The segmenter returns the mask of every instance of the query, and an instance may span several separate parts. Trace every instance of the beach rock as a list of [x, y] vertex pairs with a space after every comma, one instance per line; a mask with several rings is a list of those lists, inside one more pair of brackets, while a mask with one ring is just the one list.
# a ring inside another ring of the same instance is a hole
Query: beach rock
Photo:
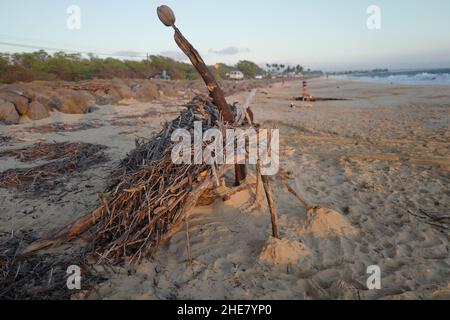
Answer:
[[95, 101], [94, 97], [90, 94], [85, 92], [81, 92], [67, 89], [58, 89], [56, 92], [56, 97], [58, 98], [53, 98], [51, 105], [52, 107], [60, 112], [70, 114], [86, 114], [90, 107], [95, 106]]
[[0, 122], [2, 122], [6, 124], [17, 124], [19, 121], [20, 117], [13, 103], [0, 99]]
[[30, 119], [35, 120], [39, 120], [44, 119], [50, 116], [50, 114], [46, 107], [41, 103], [38, 101], [33, 101], [29, 106], [29, 107], [27, 115]]
[[30, 101], [33, 99], [35, 93], [34, 89], [36, 86], [31, 83], [15, 83], [17, 84], [12, 84], [7, 86], [6, 91], [7, 91], [18, 95], [24, 97]]
[[20, 115], [26, 114], [28, 110], [30, 100], [27, 98], [17, 93], [7, 90], [9, 91], [6, 91], [0, 92], [0, 98], [13, 104]]
[[24, 97], [28, 98], [29, 102], [37, 101], [44, 105], [49, 111], [52, 109], [49, 104], [51, 98], [54, 94], [54, 90], [52, 87], [51, 83], [36, 82], [38, 83], [32, 82], [34, 83], [20, 84], [16, 84], [9, 86], [16, 91], [20, 91]]
[[31, 95], [31, 102], [36, 101], [40, 103], [44, 106], [45, 106], [48, 111], [51, 111], [52, 108], [51, 105], [52, 92], [49, 90], [44, 89], [46, 88], [38, 88], [40, 89], [35, 88], [35, 89], [28, 93]]
[[130, 99], [134, 97], [134, 95], [129, 83], [128, 84], [126, 80], [118, 79], [112, 79], [111, 82], [110, 89], [108, 93], [108, 96], [113, 97], [119, 101], [122, 99]]
[[290, 241], [286, 239], [282, 240], [270, 237], [267, 241], [260, 255], [259, 260], [264, 263], [268, 264], [283, 265], [293, 264], [295, 265], [299, 263], [302, 258], [306, 257], [310, 254], [310, 250], [306, 246], [299, 242], [295, 241]]
[[50, 109], [51, 110], [59, 110], [61, 108], [62, 104], [61, 100], [60, 98], [56, 96], [51, 96], [49, 100], [47, 105]]
[[[131, 96], [131, 91], [130, 89], [129, 94], [123, 93], [115, 87], [111, 85], [110, 85], [107, 90], [100, 91], [100, 90], [95, 92], [94, 95], [96, 104], [100, 106], [109, 105], [113, 105], [117, 103], [123, 99], [121, 94]], [[127, 91], [124, 87], [120, 90]]]
[[120, 101], [121, 99], [117, 96], [107, 94], [103, 94], [101, 95], [97, 95], [95, 96], [95, 100], [96, 104], [100, 106], [111, 105], [116, 103]]
[[132, 87], [134, 98], [141, 101], [145, 101], [146, 102], [151, 101], [158, 97], [159, 97], [159, 92], [158, 88], [156, 84], [150, 81], [146, 81], [135, 85]]

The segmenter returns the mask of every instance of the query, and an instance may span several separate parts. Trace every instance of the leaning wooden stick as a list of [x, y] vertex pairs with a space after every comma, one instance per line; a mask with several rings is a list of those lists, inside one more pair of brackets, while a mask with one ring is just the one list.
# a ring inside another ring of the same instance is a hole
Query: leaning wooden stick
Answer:
[[189, 225], [189, 212], [185, 218], [185, 228], [186, 246], [188, 258], [188, 264], [192, 266], [193, 262], [192, 257], [190, 245], [190, 244]]
[[277, 239], [280, 239], [279, 235], [278, 220], [278, 216], [275, 202], [272, 189], [270, 185], [269, 177], [267, 176], [262, 176], [262, 180], [266, 195], [271, 215], [272, 225], [273, 237]]
[[40, 240], [33, 243], [24, 249], [20, 254], [25, 255], [67, 242], [71, 242], [79, 236], [87, 231], [97, 223], [101, 218], [104, 211], [104, 207], [103, 206], [90, 213], [83, 216], [73, 223], [60, 231], [53, 237], [49, 239]]
[[[278, 215], [273, 193], [268, 176], [261, 174], [261, 178], [264, 188], [271, 215], [273, 238], [280, 239], [279, 233], [278, 220]], [[267, 143], [268, 143], [268, 152], [270, 158], [272, 156], [271, 141], [271, 135], [269, 130], [269, 135]], [[258, 171], [262, 168], [260, 167], [256, 169]], [[259, 166], [260, 164], [259, 158], [258, 160]]]
[[[219, 109], [225, 122], [232, 123], [236, 121], [230, 106], [226, 101], [224, 93], [215, 79], [213, 74], [207, 66], [198, 52], [192, 45], [183, 35], [175, 25], [176, 19], [175, 15], [171, 8], [165, 5], [162, 6], [158, 7], [157, 12], [158, 16], [162, 23], [168, 27], [172, 27], [175, 31], [175, 36], [174, 34], [175, 41], [182, 51], [187, 55], [191, 62], [199, 73], [204, 81], [209, 91], [214, 103]], [[247, 178], [246, 169], [245, 165], [236, 164], [235, 169], [235, 173], [236, 185], [240, 185], [241, 182]]]

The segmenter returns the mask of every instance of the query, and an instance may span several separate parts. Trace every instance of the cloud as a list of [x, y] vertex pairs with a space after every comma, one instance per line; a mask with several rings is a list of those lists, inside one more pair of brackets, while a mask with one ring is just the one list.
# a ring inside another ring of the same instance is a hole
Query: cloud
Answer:
[[173, 59], [177, 61], [183, 61], [183, 62], [188, 60], [188, 58], [185, 54], [180, 51], [162, 51], [164, 52], [160, 52], [160, 55], [165, 57]]
[[142, 53], [130, 50], [126, 50], [124, 51], [118, 51], [113, 53], [114, 56], [128, 58], [141, 58], [146, 56]]
[[218, 50], [210, 49], [209, 52], [214, 54], [221, 55], [227, 55], [231, 56], [232, 55], [236, 55], [240, 53], [246, 53], [250, 52], [250, 49], [246, 48], [242, 49], [238, 49], [240, 48], [233, 46], [231, 46], [226, 48]]

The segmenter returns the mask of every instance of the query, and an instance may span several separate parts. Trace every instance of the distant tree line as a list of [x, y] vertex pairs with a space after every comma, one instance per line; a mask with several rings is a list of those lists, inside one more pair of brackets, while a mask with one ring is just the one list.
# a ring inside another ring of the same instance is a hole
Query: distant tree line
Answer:
[[[177, 61], [166, 57], [153, 55], [146, 59], [140, 61], [132, 60], [123, 60], [112, 58], [101, 59], [93, 55], [84, 56], [80, 54], [72, 54], [61, 52], [50, 54], [43, 50], [31, 53], [18, 53], [10, 54], [0, 53], [0, 83], [11, 83], [20, 81], [27, 82], [37, 80], [46, 80], [51, 81], [55, 80], [74, 81], [95, 79], [124, 78], [147, 78], [152, 75], [160, 73], [165, 70], [173, 80], [195, 80], [200, 78], [192, 64]], [[209, 68], [219, 80], [226, 78], [226, 74], [234, 70], [239, 70], [248, 78], [253, 78], [258, 74], [264, 73], [263, 69], [251, 61], [239, 61], [235, 67], [220, 63]]]
[[[289, 74], [293, 73], [298, 74], [305, 72], [304, 67], [300, 65], [293, 66], [282, 64], [266, 64], [267, 71], [268, 73], [285, 74]], [[310, 71], [309, 68], [308, 71]]]

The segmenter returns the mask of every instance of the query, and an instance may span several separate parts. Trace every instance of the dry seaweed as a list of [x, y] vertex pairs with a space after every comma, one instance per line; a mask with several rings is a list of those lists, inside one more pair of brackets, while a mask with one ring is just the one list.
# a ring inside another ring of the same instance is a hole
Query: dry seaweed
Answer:
[[58, 122], [40, 126], [26, 128], [25, 131], [29, 133], [38, 134], [58, 133], [67, 132], [73, 132], [82, 131], [86, 130], [99, 128], [103, 126], [102, 124], [94, 121], [90, 121], [88, 122], [79, 123], [75, 124], [59, 123]]
[[[416, 218], [420, 221], [433, 227], [443, 231], [450, 231], [450, 215], [443, 215], [442, 213], [434, 212], [429, 212], [419, 208], [418, 212], [414, 212], [410, 209], [408, 209], [408, 213], [412, 216]], [[445, 211], [443, 212], [447, 212], [449, 211]]]
[[0, 135], [0, 146], [4, 146], [9, 144], [11, 142], [12, 138], [12, 137], [4, 135]]
[[42, 144], [38, 144], [31, 147], [24, 148], [20, 149], [14, 149], [5, 151], [0, 153], [0, 157], [13, 157], [22, 162], [28, 162], [36, 160], [45, 160], [47, 161], [60, 159], [68, 157], [71, 157], [71, 155], [79, 153], [94, 153], [92, 149], [97, 147], [99, 150], [107, 148], [106, 147], [97, 145], [96, 146], [88, 143], [75, 143], [63, 142], [65, 143]]
[[81, 143], [59, 143], [54, 144], [41, 144], [26, 149], [12, 150], [5, 151], [2, 155], [16, 156], [20, 161], [27, 162], [39, 159], [50, 161], [48, 163], [28, 168], [11, 169], [0, 173], [0, 188], [15, 188], [21, 191], [37, 194], [47, 194], [49, 191], [54, 190], [64, 184], [63, 178], [69, 174], [80, 173], [99, 163], [103, 163], [108, 160], [103, 151], [106, 147], [105, 146]]
[[82, 290], [89, 290], [96, 284], [102, 281], [102, 278], [97, 275], [91, 268], [84, 263], [84, 249], [58, 255], [49, 255], [49, 254], [24, 257], [18, 254], [25, 246], [37, 239], [31, 232], [20, 232], [20, 234], [4, 234], [0, 235], [0, 300], [29, 300], [70, 299], [74, 291], [70, 291], [67, 287], [67, 275], [66, 271], [69, 266], [74, 265], [80, 266], [82, 274]]

